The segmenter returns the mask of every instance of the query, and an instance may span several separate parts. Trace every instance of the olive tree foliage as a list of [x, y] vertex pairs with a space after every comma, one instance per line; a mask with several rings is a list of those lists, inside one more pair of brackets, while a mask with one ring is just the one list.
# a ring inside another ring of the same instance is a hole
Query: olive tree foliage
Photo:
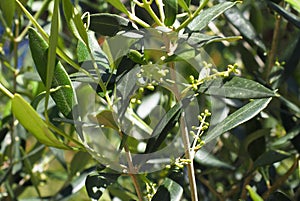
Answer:
[[299, 179], [300, 110], [299, 89], [300, 3], [295, 0], [278, 1], [172, 0], [26, 0], [0, 1], [0, 200], [112, 200], [206, 200], [298, 200], [300, 196]]

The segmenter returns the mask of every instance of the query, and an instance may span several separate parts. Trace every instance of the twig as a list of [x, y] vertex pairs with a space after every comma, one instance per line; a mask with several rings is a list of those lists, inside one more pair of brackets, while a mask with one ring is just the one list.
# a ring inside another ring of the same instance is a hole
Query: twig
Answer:
[[246, 187], [250, 182], [253, 177], [252, 170], [253, 166], [253, 162], [251, 159], [250, 164], [248, 169], [248, 173], [246, 174], [250, 174], [245, 178], [243, 185], [241, 195], [241, 199], [244, 200], [246, 199], [247, 195], [247, 191]]
[[182, 23], [176, 30], [177, 32], [183, 28], [184, 28], [194, 19], [207, 4], [209, 0], [204, 0], [202, 3], [193, 14]]
[[274, 64], [274, 60], [276, 52], [278, 46], [279, 36], [281, 20], [281, 18], [277, 13], [276, 16], [276, 20], [274, 29], [272, 42], [271, 47], [271, 48], [268, 59], [267, 64], [265, 71], [265, 80], [267, 81], [269, 78], [269, 76]]
[[293, 164], [287, 172], [276, 180], [274, 183], [262, 196], [263, 199], [267, 199], [270, 195], [273, 192], [277, 189], [282, 185], [284, 184], [284, 183], [288, 178], [296, 169], [298, 165], [299, 159], [300, 161], [300, 156], [299, 156], [297, 157], [296, 157]]
[[211, 192], [221, 201], [225, 201], [225, 200], [220, 193], [219, 193], [210, 185], [209, 181], [204, 178], [200, 176], [198, 178]]

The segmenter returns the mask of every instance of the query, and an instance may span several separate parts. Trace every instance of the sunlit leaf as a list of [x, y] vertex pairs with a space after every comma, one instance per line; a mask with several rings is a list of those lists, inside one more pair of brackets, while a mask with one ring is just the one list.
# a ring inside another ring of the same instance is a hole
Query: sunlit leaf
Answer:
[[190, 0], [185, 1], [187, 0], [178, 0], [178, 2], [179, 6], [183, 8], [185, 10], [183, 11], [190, 12], [189, 9]]
[[284, 0], [287, 2], [292, 5], [292, 7], [298, 11], [300, 14], [300, 4], [299, 0]]
[[189, 32], [194, 32], [203, 30], [208, 24], [219, 16], [227, 10], [232, 7], [237, 3], [235, 2], [231, 2], [228, 1], [221, 3], [204, 10], [196, 17], [193, 19], [191, 23], [189, 23], [187, 27]]
[[224, 97], [229, 98], [248, 99], [251, 98], [261, 98], [272, 97], [276, 95], [275, 92], [254, 81], [248, 79], [237, 77], [233, 77], [232, 79], [228, 80], [227, 81], [221, 78], [215, 79], [205, 82], [199, 88], [199, 92], [212, 95]]
[[260, 112], [267, 107], [272, 98], [265, 98], [263, 99], [259, 99], [252, 101], [236, 111], [230, 115], [221, 122], [207, 132], [203, 139], [206, 143], [207, 143], [216, 138], [222, 134], [249, 120], [255, 116]]
[[264, 201], [262, 197], [257, 194], [254, 190], [254, 189], [251, 188], [251, 186], [247, 185], [246, 188], [248, 191], [252, 200], [255, 201]]
[[15, 94], [12, 100], [12, 111], [15, 116], [23, 126], [26, 129], [31, 133], [42, 143], [46, 145], [51, 146], [62, 149], [71, 149], [65, 145], [60, 141], [56, 138], [56, 137], [48, 127], [46, 123], [42, 120], [38, 114], [23, 97], [18, 94]]
[[59, 19], [59, 1], [55, 0], [54, 3], [53, 15], [51, 23], [51, 27], [49, 41], [49, 45], [47, 58], [46, 73], [45, 78], [46, 76], [46, 83], [44, 83], [46, 88], [46, 95], [45, 108], [47, 108], [50, 95], [50, 90], [52, 86], [56, 64], [57, 60], [56, 59], [56, 49], [58, 41], [58, 37]]

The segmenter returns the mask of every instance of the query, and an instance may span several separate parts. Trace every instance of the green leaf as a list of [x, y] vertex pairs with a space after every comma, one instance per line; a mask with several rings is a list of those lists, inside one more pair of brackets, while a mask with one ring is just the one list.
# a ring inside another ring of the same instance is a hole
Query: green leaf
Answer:
[[163, 143], [169, 132], [175, 125], [180, 117], [182, 112], [182, 109], [189, 105], [193, 98], [189, 97], [187, 97], [176, 104], [165, 114], [156, 126], [153, 131], [151, 135], [155, 137], [151, 138], [150, 138], [147, 144], [145, 151], [145, 153], [150, 153], [158, 149], [161, 144]]
[[[88, 46], [80, 41], [78, 42], [77, 51], [78, 61], [80, 62], [84, 62], [91, 61], [92, 63], [92, 59], [94, 59], [97, 64], [98, 68], [102, 70], [110, 70], [110, 67], [108, 59], [106, 55], [102, 49], [99, 45], [95, 36], [94, 33], [89, 33], [88, 36]], [[86, 66], [82, 66], [82, 67], [87, 68], [93, 68], [92, 64], [89, 66], [91, 67]], [[90, 55], [89, 51], [90, 49], [91, 53]], [[93, 58], [91, 58], [92, 55]]]
[[[282, 16], [297, 27], [298, 28], [300, 28], [300, 18], [293, 14], [294, 13], [289, 12], [277, 4], [273, 2], [269, 1], [267, 1], [268, 5]], [[299, 7], [300, 7], [300, 3], [298, 2]]]
[[92, 159], [90, 154], [86, 152], [77, 152], [72, 159], [71, 163], [70, 164], [70, 176], [72, 177], [76, 175], [79, 172], [84, 169], [85, 166], [89, 164], [90, 160]]
[[167, 177], [161, 185], [160, 185], [152, 199], [152, 201], [180, 201], [183, 193], [183, 189], [179, 184], [172, 180], [168, 178]]
[[123, 13], [127, 15], [130, 15], [129, 11], [127, 9], [123, 3], [122, 4], [121, 0], [105, 0], [117, 9]]
[[56, 49], [58, 41], [58, 37], [59, 19], [59, 0], [55, 0], [54, 3], [53, 16], [51, 22], [51, 27], [49, 41], [49, 47], [47, 59], [46, 74], [46, 81], [45, 85], [46, 89], [46, 95], [45, 108], [48, 108], [48, 105], [50, 93], [50, 89], [52, 85], [54, 74], [56, 63]]
[[263, 166], [270, 165], [277, 162], [281, 161], [289, 157], [292, 154], [279, 150], [271, 150], [269, 151], [268, 151], [259, 156], [254, 162], [254, 168], [260, 167]]
[[263, 198], [258, 195], [251, 187], [252, 186], [247, 185], [246, 188], [248, 191], [252, 200], [255, 201], [264, 201]]
[[[256, 32], [253, 26], [249, 21], [250, 20], [246, 20], [242, 13], [241, 13], [239, 9], [234, 7], [225, 12], [225, 16], [232, 25], [247, 39], [256, 45], [264, 51], [266, 51], [266, 48], [263, 42], [259, 37]], [[225, 4], [224, 0], [219, 0], [219, 2], [224, 2]]]
[[112, 185], [108, 187], [108, 190], [110, 194], [114, 196], [119, 198], [121, 200], [138, 200], [138, 198], [135, 194], [124, 188], [120, 187], [120, 185]]
[[77, 54], [79, 62], [83, 62], [81, 66], [88, 74], [81, 72], [74, 73], [70, 76], [72, 80], [75, 80], [79, 82], [86, 82], [90, 84], [93, 88], [93, 89], [102, 91], [105, 90], [115, 83], [115, 72], [113, 73], [108, 60], [107, 56], [104, 52], [99, 45], [93, 32], [89, 32], [88, 37], [88, 46], [80, 41], [78, 41]]
[[184, 10], [185, 11], [190, 13], [189, 7], [190, 1], [191, 0], [178, 0], [178, 2], [179, 6], [183, 8]]
[[85, 184], [88, 195], [90, 198], [98, 200], [102, 195], [106, 188], [110, 185], [116, 182], [117, 178], [121, 175], [117, 174], [109, 173], [94, 173], [87, 176]]
[[221, 168], [225, 169], [234, 170], [234, 166], [231, 165], [219, 159], [213, 155], [209, 153], [204, 150], [200, 149], [200, 151], [199, 149], [195, 155], [195, 159], [194, 157], [195, 162], [196, 162], [203, 165], [216, 168]]
[[241, 146], [244, 150], [242, 151], [247, 151], [250, 144], [256, 140], [264, 136], [266, 136], [270, 134], [270, 129], [268, 128], [263, 128], [265, 129], [261, 129], [254, 132], [248, 135], [247, 136], [243, 142], [242, 146]]
[[15, 94], [12, 100], [12, 112], [19, 121], [23, 126], [26, 129], [35, 136], [37, 140], [46, 145], [62, 149], [70, 149], [69, 147], [65, 145], [60, 141], [55, 136], [48, 127], [46, 123], [42, 120], [38, 114], [23, 97], [18, 94]]
[[96, 123], [101, 125], [102, 126], [111, 128], [118, 131], [119, 129], [119, 128], [116, 122], [115, 121], [115, 117], [114, 119], [113, 114], [112, 112], [108, 110], [105, 110], [96, 115]]
[[181, 115], [182, 109], [182, 104], [183, 103], [179, 102], [168, 111], [162, 118], [156, 126], [153, 131], [151, 135], [155, 137], [150, 138], [147, 144], [145, 151], [145, 153], [150, 153], [158, 149], [159, 147], [163, 142], [167, 136], [168, 132], [173, 128]]
[[234, 77], [228, 81], [225, 81], [225, 84], [223, 78], [221, 78], [210, 80], [206, 82], [200, 86], [198, 91], [201, 93], [229, 98], [247, 99], [252, 98], [261, 98], [272, 97], [276, 96], [275, 92], [254, 81], [247, 79], [238, 77]]
[[247, 121], [254, 117], [260, 112], [267, 107], [272, 98], [265, 98], [263, 99], [259, 99], [252, 101], [236, 111], [230, 115], [221, 122], [216, 126], [208, 131], [204, 137], [203, 140], [207, 143], [216, 138], [222, 134], [230, 130]]
[[165, 25], [170, 26], [172, 26], [176, 19], [177, 11], [178, 13], [178, 4], [177, 0], [163, 0], [164, 5], [165, 19], [164, 21]]
[[[78, 196], [78, 191], [82, 190], [82, 187], [84, 187], [84, 184], [87, 176], [95, 170], [95, 168], [93, 165], [92, 167], [85, 169], [84, 170], [80, 172], [79, 176], [71, 180], [67, 180], [65, 184], [62, 189], [58, 192], [56, 194], [55, 198], [53, 197], [50, 199], [61, 200], [68, 200], [72, 199], [71, 197], [77, 194]], [[64, 173], [63, 173], [64, 175], [66, 174]]]
[[272, 143], [271, 144], [272, 147], [276, 147], [276, 148], [285, 146], [286, 144], [300, 133], [300, 125], [298, 125], [292, 129], [284, 136], [283, 136], [276, 140]]
[[292, 5], [292, 7], [300, 13], [300, 4], [299, 0], [284, 0], [287, 2]]
[[63, 9], [65, 18], [66, 18], [67, 24], [69, 28], [77, 39], [80, 40], [86, 44], [88, 44], [88, 38], [86, 30], [79, 13], [73, 5], [70, 0], [64, 0], [62, 1], [63, 5]]
[[208, 24], [219, 16], [227, 10], [232, 7], [237, 3], [235, 2], [230, 2], [226, 1], [212, 7], [204, 10], [196, 17], [189, 23], [187, 27], [189, 32], [195, 32], [203, 30]]
[[[54, 70], [54, 74], [51, 87], [53, 88], [57, 88], [51, 95], [57, 106], [62, 113], [65, 117], [72, 118], [72, 109], [74, 105], [74, 96], [72, 84], [67, 73], [61, 63], [57, 59]], [[48, 45], [40, 35], [34, 29], [30, 28], [28, 31], [29, 37], [29, 42], [30, 48], [35, 65], [41, 79], [44, 84], [46, 84], [47, 74], [47, 68], [46, 70], [47, 63]]]
[[[99, 34], [106, 36], [115, 36], [118, 32], [123, 31], [135, 30], [134, 29], [133, 24], [127, 19], [118, 15], [114, 14], [105, 13], [102, 13], [98, 14], [94, 14], [89, 16], [90, 18], [90, 24], [89, 29]], [[88, 18], [84, 18], [85, 21]]]
[[15, 14], [16, 6], [15, 1], [13, 0], [5, 0], [7, 1], [2, 0], [1, 2], [0, 0], [0, 15], [3, 15], [4, 18], [7, 26], [10, 28], [12, 28], [13, 20]]
[[241, 38], [240, 36], [220, 37], [218, 36], [203, 34], [204, 33], [199, 33], [195, 32], [197, 33], [188, 34], [184, 34], [179, 37], [187, 41], [188, 44], [193, 47], [201, 47], [204, 45], [214, 42], [218, 42], [225, 41], [232, 42], [238, 40], [242, 39]]

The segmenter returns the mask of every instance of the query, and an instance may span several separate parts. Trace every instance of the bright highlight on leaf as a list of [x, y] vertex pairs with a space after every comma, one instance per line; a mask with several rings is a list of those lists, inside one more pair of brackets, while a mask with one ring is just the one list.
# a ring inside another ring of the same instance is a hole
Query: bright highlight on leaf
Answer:
[[34, 109], [29, 105], [27, 101], [23, 99], [23, 97], [18, 94], [15, 94], [12, 100], [12, 111], [15, 116], [24, 127], [25, 128], [31, 133], [42, 143], [48, 146], [50, 146], [62, 149], [70, 149], [70, 148], [62, 143], [53, 133], [48, 127], [46, 123], [45, 123]]

